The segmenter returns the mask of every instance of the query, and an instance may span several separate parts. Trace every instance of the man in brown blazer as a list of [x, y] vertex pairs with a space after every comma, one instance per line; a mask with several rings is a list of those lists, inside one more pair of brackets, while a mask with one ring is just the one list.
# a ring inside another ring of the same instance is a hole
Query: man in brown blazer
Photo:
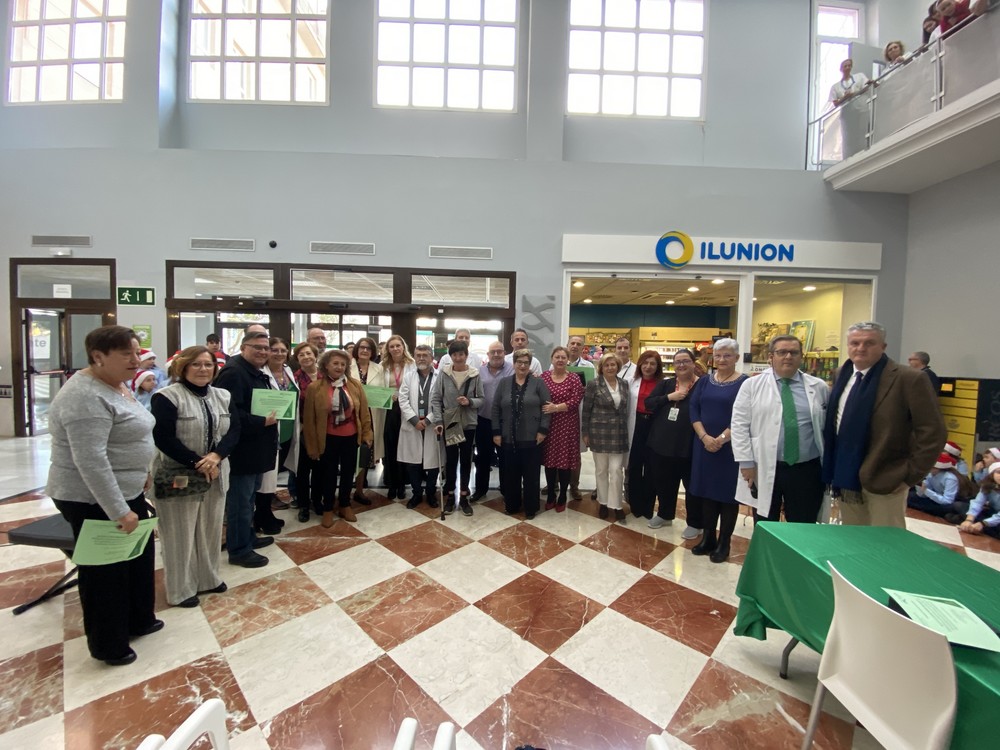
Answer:
[[849, 361], [841, 368], [830, 397], [824, 432], [825, 443], [823, 476], [840, 498], [841, 521], [847, 525], [872, 525], [905, 527], [907, 487], [919, 484], [934, 463], [947, 434], [937, 401], [929, 380], [923, 373], [895, 362], [886, 356], [885, 328], [876, 322], [859, 322], [849, 327], [847, 339]]

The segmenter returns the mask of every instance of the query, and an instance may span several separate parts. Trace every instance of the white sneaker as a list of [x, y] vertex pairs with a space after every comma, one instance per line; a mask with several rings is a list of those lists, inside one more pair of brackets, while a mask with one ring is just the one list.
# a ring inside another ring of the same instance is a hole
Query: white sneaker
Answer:
[[647, 524], [649, 528], [653, 529], [657, 529], [666, 526], [672, 526], [673, 520], [671, 519], [665, 519], [660, 517], [656, 514]]
[[702, 535], [703, 531], [700, 529], [689, 526], [687, 526], [682, 534], [682, 538], [687, 540], [694, 539]]

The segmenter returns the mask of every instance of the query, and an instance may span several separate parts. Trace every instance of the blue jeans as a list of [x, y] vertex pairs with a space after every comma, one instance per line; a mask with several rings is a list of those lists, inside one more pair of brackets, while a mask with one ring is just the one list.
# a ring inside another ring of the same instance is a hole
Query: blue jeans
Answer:
[[228, 555], [230, 562], [245, 557], [253, 551], [252, 544], [254, 537], [253, 523], [255, 504], [255, 496], [261, 485], [262, 474], [230, 474], [229, 481], [230, 485], [226, 497], [226, 534]]

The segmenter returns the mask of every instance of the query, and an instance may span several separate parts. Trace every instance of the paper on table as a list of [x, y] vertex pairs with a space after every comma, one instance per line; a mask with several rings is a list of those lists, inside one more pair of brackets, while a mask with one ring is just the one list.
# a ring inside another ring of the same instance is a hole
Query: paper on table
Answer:
[[363, 385], [368, 402], [370, 408], [383, 409], [392, 409], [392, 397], [395, 392], [393, 388], [385, 386], [366, 385]]
[[884, 588], [883, 590], [892, 597], [913, 621], [947, 637], [951, 643], [1000, 652], [1000, 637], [978, 616], [957, 600], [910, 593]]
[[142, 554], [159, 520], [155, 517], [139, 521], [136, 529], [130, 535], [119, 529], [116, 521], [108, 521], [89, 519], [84, 521], [79, 537], [76, 541], [72, 561], [75, 565], [104, 565], [131, 560]]
[[252, 390], [251, 406], [250, 413], [257, 416], [268, 417], [273, 411], [278, 420], [294, 420], [296, 416], [296, 409], [299, 395], [297, 391], [285, 391], [261, 388]]

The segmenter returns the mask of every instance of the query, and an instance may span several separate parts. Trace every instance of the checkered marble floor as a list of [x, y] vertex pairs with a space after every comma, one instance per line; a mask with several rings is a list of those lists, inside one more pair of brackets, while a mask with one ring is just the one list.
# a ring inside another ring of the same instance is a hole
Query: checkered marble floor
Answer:
[[[626, 526], [600, 521], [593, 501], [573, 502], [565, 513], [543, 512], [531, 521], [505, 515], [495, 492], [471, 516], [451, 515], [443, 522], [428, 507], [410, 510], [370, 491], [374, 506], [359, 513], [356, 525], [340, 521], [331, 529], [296, 522], [293, 511], [278, 512], [287, 522], [264, 568], [249, 570], [222, 564], [228, 592], [204, 597], [195, 610], [166, 606], [158, 563], [158, 613], [166, 629], [134, 643], [140, 659], [130, 667], [108, 668], [87, 655], [78, 596], [74, 591], [15, 617], [10, 609], [44, 590], [68, 568], [59, 552], [7, 545], [0, 552], [0, 622], [0, 748], [133, 748], [150, 732], [169, 734], [204, 699], [218, 696], [226, 702], [233, 748], [389, 748], [402, 718], [414, 716], [422, 726], [418, 746], [429, 747], [438, 722], [450, 720], [460, 726], [459, 748], [510, 748], [526, 743], [545, 748], [642, 748], [646, 734], [662, 733], [675, 748], [796, 748], [815, 687], [818, 656], [801, 647], [794, 652], [788, 681], [776, 675], [784, 640], [776, 633], [765, 643], [732, 635], [737, 602], [734, 589], [753, 530], [750, 519], [739, 520], [731, 561], [720, 565], [692, 555], [682, 538], [683, 522], [655, 531], [629, 514]], [[1000, 545], [914, 513], [911, 530], [1000, 569]], [[879, 746], [830, 699], [816, 747], [865, 749]], [[25, 491], [0, 503], [0, 543], [10, 528], [56, 511], [39, 491]]]

